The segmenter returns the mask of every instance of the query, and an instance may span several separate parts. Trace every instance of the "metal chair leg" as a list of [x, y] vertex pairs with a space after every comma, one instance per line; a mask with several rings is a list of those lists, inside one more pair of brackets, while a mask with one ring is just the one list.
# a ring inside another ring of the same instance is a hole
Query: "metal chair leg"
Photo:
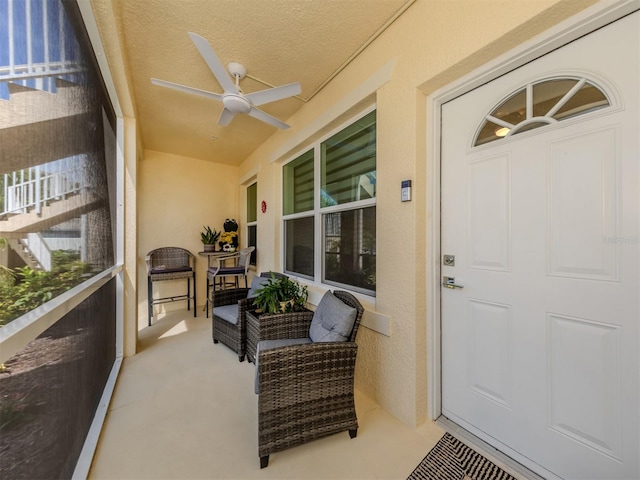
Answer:
[[190, 278], [187, 278], [187, 307], [188, 311], [191, 310], [191, 309], [190, 304], [191, 306], [191, 301], [190, 290], [191, 282]]
[[152, 282], [150, 278], [150, 277], [148, 277], [148, 326], [151, 326], [153, 313], [153, 303]]

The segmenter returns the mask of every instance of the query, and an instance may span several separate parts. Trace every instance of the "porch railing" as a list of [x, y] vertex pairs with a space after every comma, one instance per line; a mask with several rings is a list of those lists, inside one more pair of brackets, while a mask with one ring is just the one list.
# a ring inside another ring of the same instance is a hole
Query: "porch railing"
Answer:
[[40, 215], [42, 207], [53, 201], [63, 199], [80, 191], [84, 186], [84, 162], [79, 162], [77, 157], [71, 157], [10, 173], [4, 174], [4, 209], [0, 213], [0, 217], [10, 214], [27, 213], [33, 211]]

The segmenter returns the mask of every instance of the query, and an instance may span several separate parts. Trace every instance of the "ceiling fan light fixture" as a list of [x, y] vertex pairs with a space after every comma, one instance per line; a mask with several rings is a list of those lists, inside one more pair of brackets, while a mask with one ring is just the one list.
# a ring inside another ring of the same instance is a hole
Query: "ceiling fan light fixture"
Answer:
[[251, 108], [251, 104], [247, 99], [240, 95], [236, 94], [226, 94], [223, 98], [223, 103], [226, 108], [234, 114], [241, 113], [245, 114], [249, 112]]

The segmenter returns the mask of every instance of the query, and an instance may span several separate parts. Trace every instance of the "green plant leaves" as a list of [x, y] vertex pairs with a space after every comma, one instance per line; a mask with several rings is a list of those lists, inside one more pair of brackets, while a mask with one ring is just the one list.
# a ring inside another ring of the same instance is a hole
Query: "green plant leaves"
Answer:
[[295, 311], [304, 309], [308, 298], [308, 288], [289, 278], [276, 278], [273, 275], [262, 288], [257, 291], [257, 296], [254, 301], [254, 305], [265, 313], [277, 313]]

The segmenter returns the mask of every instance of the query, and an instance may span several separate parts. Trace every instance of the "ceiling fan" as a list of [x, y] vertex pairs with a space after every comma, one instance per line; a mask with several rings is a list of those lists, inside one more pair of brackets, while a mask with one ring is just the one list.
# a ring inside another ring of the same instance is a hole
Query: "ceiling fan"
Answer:
[[218, 125], [227, 126], [236, 114], [245, 114], [282, 129], [290, 128], [287, 124], [257, 108], [261, 105], [290, 97], [301, 93], [301, 85], [297, 82], [246, 94], [243, 93], [239, 86], [239, 81], [246, 76], [246, 70], [244, 66], [235, 62], [230, 62], [228, 66], [229, 72], [235, 81], [228, 75], [223, 65], [206, 39], [195, 33], [189, 32], [189, 35], [203, 58], [224, 91], [222, 94], [206, 91], [154, 78], [150, 79], [153, 84], [174, 89], [188, 93], [215, 99], [222, 102], [224, 107], [217, 121]]

